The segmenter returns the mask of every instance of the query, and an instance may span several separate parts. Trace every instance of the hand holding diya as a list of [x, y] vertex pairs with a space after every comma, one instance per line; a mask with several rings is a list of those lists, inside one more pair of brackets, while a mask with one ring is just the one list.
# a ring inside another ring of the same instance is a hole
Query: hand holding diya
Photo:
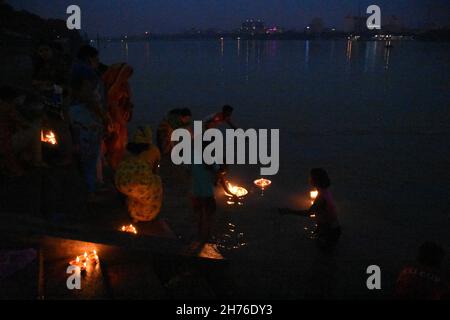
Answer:
[[[314, 191], [310, 191], [311, 205], [314, 205], [315, 201], [317, 198], [319, 194], [318, 190], [312, 190]], [[310, 215], [311, 218], [315, 218], [317, 216], [314, 213]]]
[[314, 203], [318, 196], [319, 192], [316, 190], [314, 190], [310, 192], [311, 204], [315, 204]]

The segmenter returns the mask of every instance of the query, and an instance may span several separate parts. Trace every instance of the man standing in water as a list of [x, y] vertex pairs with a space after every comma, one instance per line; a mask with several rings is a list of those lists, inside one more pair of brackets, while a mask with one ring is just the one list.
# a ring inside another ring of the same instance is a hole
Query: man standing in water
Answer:
[[231, 106], [227, 105], [225, 105], [222, 110], [222, 112], [220, 112], [208, 117], [204, 120], [206, 130], [207, 129], [211, 129], [216, 128], [223, 124], [224, 123], [228, 124], [231, 128], [236, 130], [238, 128], [232, 123], [231, 118], [234, 110]]
[[[192, 160], [192, 206], [198, 225], [198, 241], [202, 244], [208, 243], [211, 239], [214, 215], [217, 207], [214, 191], [216, 186], [221, 186], [227, 195], [232, 195], [234, 194], [229, 190], [226, 179], [226, 167], [217, 165], [208, 165], [203, 163], [197, 164]], [[239, 200], [233, 195], [233, 197], [236, 202]], [[191, 155], [194, 157], [194, 151]], [[203, 150], [206, 146], [206, 145], [203, 146]]]

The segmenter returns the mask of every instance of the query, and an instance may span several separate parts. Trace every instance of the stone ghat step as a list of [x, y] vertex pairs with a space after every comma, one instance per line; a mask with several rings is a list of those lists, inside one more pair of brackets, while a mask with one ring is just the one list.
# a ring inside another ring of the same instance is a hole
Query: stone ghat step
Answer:
[[[51, 225], [33, 217], [3, 214], [0, 215], [5, 223], [0, 226], [0, 234], [7, 239], [4, 243], [10, 243], [9, 248], [14, 248], [17, 243], [22, 247], [35, 247], [39, 252], [39, 267], [33, 269], [38, 283], [35, 296], [45, 299], [93, 299], [97, 300], [108, 299], [211, 299], [217, 296], [215, 289], [215, 278], [208, 275], [222, 272], [220, 266], [223, 258], [208, 245], [206, 250], [201, 246], [196, 249], [184, 246], [177, 241], [164, 221], [160, 221], [151, 227], [147, 226], [141, 236], [112, 232], [99, 231], [99, 234], [92, 235], [93, 229], [79, 231], [80, 227]], [[68, 278], [67, 269], [70, 261], [81, 255], [95, 249], [100, 255], [100, 264], [95, 267], [90, 267], [82, 277], [82, 290], [68, 290], [66, 282]], [[92, 242], [63, 238], [62, 235], [68, 235], [72, 238], [101, 238], [103, 242]], [[156, 241], [159, 245], [156, 251], [150, 245], [156, 246]], [[58, 237], [44, 234], [58, 234]], [[165, 235], [163, 239], [155, 234]]]
[[192, 245], [188, 245], [184, 244], [174, 237], [173, 233], [170, 228], [164, 220], [160, 220], [156, 222], [151, 226], [147, 225], [143, 233], [137, 235], [120, 232], [120, 231], [79, 224], [58, 224], [47, 221], [40, 218], [21, 214], [0, 213], [0, 218], [3, 222], [0, 225], [0, 232], [5, 235], [13, 235], [17, 238], [26, 237], [41, 237], [45, 236], [108, 245], [162, 255], [175, 255], [188, 256], [194, 259], [207, 260], [212, 263], [223, 263], [227, 260], [217, 254], [210, 254], [213, 250], [209, 249], [203, 250], [192, 250]]
[[[35, 283], [29, 282], [26, 287], [18, 288], [24, 292], [20, 293], [16, 290], [14, 298], [19, 299], [23, 297], [29, 299], [33, 296], [45, 300], [106, 300], [137, 299], [141, 300], [192, 299], [214, 299], [216, 295], [208, 280], [202, 275], [204, 270], [190, 260], [182, 257], [162, 257], [110, 246], [50, 237], [45, 237], [39, 241], [39, 258], [34, 262], [32, 267], [19, 271], [15, 281], [21, 278], [34, 279]], [[88, 264], [86, 271], [82, 273], [80, 280], [81, 284], [81, 290], [70, 290], [67, 286], [67, 280], [71, 275], [66, 273], [70, 262], [85, 252], [90, 252], [96, 250], [100, 259], [98, 264]], [[10, 288], [14, 288], [14, 283], [10, 283]]]

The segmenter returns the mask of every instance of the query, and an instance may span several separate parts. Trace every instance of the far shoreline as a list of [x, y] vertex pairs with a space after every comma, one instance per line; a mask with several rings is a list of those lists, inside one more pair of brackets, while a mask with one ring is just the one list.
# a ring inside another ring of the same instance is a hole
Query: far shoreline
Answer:
[[450, 42], [450, 30], [443, 29], [434, 31], [394, 33], [392, 32], [365, 33], [361, 34], [337, 31], [328, 33], [314, 34], [295, 32], [289, 32], [278, 34], [258, 34], [254, 35], [235, 33], [194, 34], [186, 33], [162, 34], [150, 34], [143, 36], [139, 35], [103, 36], [90, 37], [88, 41], [95, 42], [139, 42], [163, 40], [184, 40], [219, 41], [223, 40], [244, 41], [309, 41], [313, 40], [326, 41], [346, 41], [351, 40], [364, 42], [369, 41], [409, 41], [413, 40], [417, 41], [434, 42]]

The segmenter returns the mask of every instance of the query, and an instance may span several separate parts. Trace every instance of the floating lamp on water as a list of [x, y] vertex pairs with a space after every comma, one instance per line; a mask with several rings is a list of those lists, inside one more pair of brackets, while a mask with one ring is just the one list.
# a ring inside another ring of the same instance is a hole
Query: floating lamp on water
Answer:
[[[239, 186], [235, 186], [230, 183], [228, 183], [228, 190], [232, 193], [230, 194], [226, 194], [230, 197], [228, 201], [227, 200], [227, 204], [232, 205], [237, 204], [233, 201], [233, 197], [237, 197], [240, 201], [241, 200], [246, 196], [248, 195], [248, 190], [244, 188]], [[240, 202], [236, 203], [239, 205], [242, 205], [242, 203]]]
[[138, 234], [138, 232], [136, 228], [131, 224], [128, 226], [123, 226], [121, 229], [122, 232], [137, 234]]
[[257, 187], [261, 189], [261, 195], [265, 195], [264, 194], [265, 189], [269, 187], [272, 183], [273, 182], [267, 179], [261, 178], [262, 179], [255, 180], [254, 183]]
[[257, 180], [256, 181], [255, 179], [254, 184], [262, 190], [264, 191], [264, 190], [272, 184], [272, 181], [271, 181], [267, 179], [262, 178]]
[[232, 194], [233, 195], [239, 198], [245, 197], [248, 193], [247, 189], [244, 188], [239, 186], [233, 186], [232, 184], [228, 183], [228, 186], [229, 190]]

